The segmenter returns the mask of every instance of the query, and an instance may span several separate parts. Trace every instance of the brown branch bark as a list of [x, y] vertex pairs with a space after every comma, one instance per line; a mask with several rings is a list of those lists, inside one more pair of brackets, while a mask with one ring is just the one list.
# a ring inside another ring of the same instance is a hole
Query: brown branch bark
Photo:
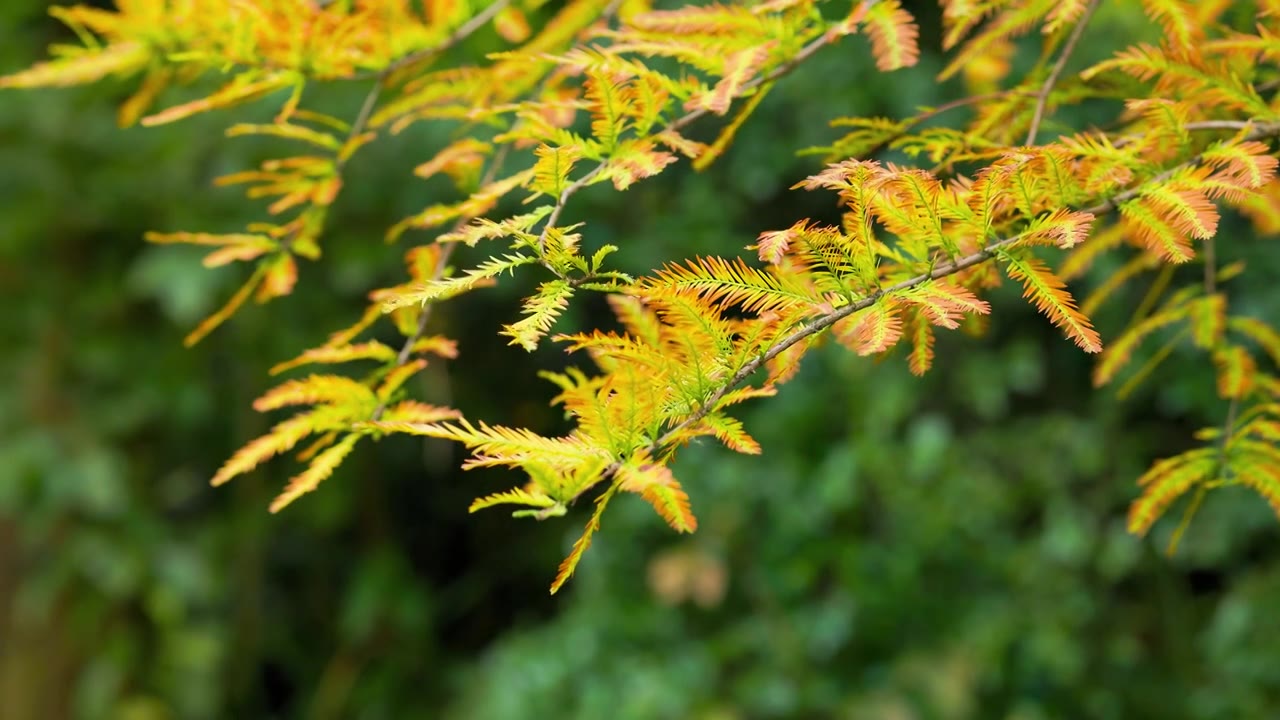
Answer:
[[1092, 15], [1099, 4], [1099, 0], [1091, 0], [1084, 10], [1067, 40], [1059, 57], [1041, 88], [1038, 94], [1028, 135], [1024, 144], [1029, 146], [1034, 144], [1049, 97], [1071, 55], [1072, 55]]

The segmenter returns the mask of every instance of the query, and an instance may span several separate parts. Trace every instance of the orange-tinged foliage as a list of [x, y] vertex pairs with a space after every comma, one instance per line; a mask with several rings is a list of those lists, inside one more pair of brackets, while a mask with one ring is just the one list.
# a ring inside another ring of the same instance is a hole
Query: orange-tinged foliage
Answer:
[[859, 355], [863, 356], [881, 353], [893, 347], [903, 335], [902, 317], [891, 302], [881, 302], [871, 306], [857, 315], [843, 319], [833, 326], [834, 337], [843, 345]]
[[554, 595], [574, 573], [582, 556], [590, 545], [594, 535], [600, 528], [602, 514], [617, 487], [616, 483], [597, 498], [595, 509], [586, 526], [583, 533], [574, 544], [570, 553], [562, 562], [549, 590]]
[[320, 452], [311, 462], [307, 469], [292, 479], [284, 491], [270, 503], [269, 510], [273, 513], [278, 512], [303, 494], [315, 490], [319, 483], [328, 478], [342, 461], [353, 449], [360, 436], [356, 434], [349, 434], [337, 443]]
[[623, 464], [617, 472], [619, 489], [641, 495], [672, 528], [680, 532], [691, 533], [697, 530], [697, 521], [691, 510], [688, 496], [667, 467], [663, 465], [644, 462], [645, 458], [641, 457], [636, 459], [636, 464]]
[[[1148, 300], [1127, 329], [1117, 328], [1094, 369], [1098, 386], [1126, 372], [1125, 395], [1184, 340], [1215, 368], [1217, 391], [1233, 406], [1226, 426], [1200, 433], [1207, 445], [1158, 462], [1142, 477], [1128, 526], [1144, 534], [1180, 496], [1233, 482], [1253, 488], [1280, 512], [1279, 333], [1268, 320], [1232, 315], [1228, 268], [1207, 267], [1200, 281], [1166, 296], [1174, 263], [1213, 262], [1223, 206], [1239, 210], [1260, 233], [1280, 234], [1280, 186], [1273, 144], [1280, 132], [1273, 99], [1280, 18], [1270, 2], [1245, 23], [1229, 1], [1145, 0], [1109, 8], [1150, 24], [1150, 38], [1106, 55], [1088, 47], [1096, 0], [942, 0], [942, 47], [949, 52], [939, 80], [961, 73], [974, 95], [899, 118], [836, 118], [845, 136], [807, 153], [828, 159], [795, 187], [834, 193], [844, 216], [836, 226], [807, 220], [757, 234], [752, 257], [675, 258], [638, 278], [612, 266], [617, 247], [593, 242], [592, 227], [560, 220], [578, 191], [601, 183], [623, 193], [688, 159], [698, 171], [730, 152], [764, 98], [797, 67], [849, 35], [864, 33], [879, 72], [908, 68], [919, 60], [920, 29], [899, 0], [855, 1], [845, 17], [827, 18], [816, 0], [730, 1], [654, 9], [647, 1], [578, 0], [550, 5], [497, 1], [129, 0], [111, 11], [79, 6], [51, 11], [83, 39], [83, 47], [57, 49], [54, 59], [0, 78], [0, 89], [71, 85], [141, 75], [137, 90], [119, 109], [120, 124], [155, 125], [262, 101], [277, 111], [272, 122], [231, 122], [226, 135], [267, 137], [295, 151], [217, 180], [264, 201], [269, 220], [232, 233], [150, 233], [148, 241], [205, 245], [209, 268], [251, 263], [241, 289], [186, 337], [194, 344], [245, 305], [287, 295], [299, 280], [299, 260], [320, 257], [329, 208], [341, 202], [346, 166], [355, 154], [419, 121], [463, 130], [416, 160], [419, 178], [446, 176], [457, 190], [390, 227], [388, 239], [433, 232], [405, 254], [405, 280], [369, 293], [369, 304], [323, 343], [273, 367], [272, 373], [323, 364], [327, 372], [285, 381], [254, 402], [258, 411], [297, 410], [232, 455], [212, 480], [219, 485], [312, 438], [296, 455], [304, 466], [270, 507], [275, 512], [331, 476], [363, 436], [396, 432], [455, 440], [473, 451], [463, 467], [505, 466], [522, 472], [518, 486], [476, 500], [471, 509], [516, 504], [516, 517], [552, 518], [586, 493], [598, 492], [594, 514], [552, 584], [553, 593], [574, 573], [616, 491], [639, 493], [677, 532], [697, 529], [688, 495], [668, 467], [680, 446], [709, 435], [739, 453], [763, 451], [728, 408], [777, 393], [825, 331], [856, 355], [883, 355], [902, 343], [911, 373], [922, 374], [934, 363], [938, 328], [972, 330], [992, 308], [982, 296], [1008, 273], [1034, 306], [1086, 353], [1103, 350], [1090, 314], [1148, 271], [1159, 271]], [[484, 423], [410, 397], [428, 355], [455, 358], [455, 342], [426, 332], [434, 311], [455, 296], [488, 287], [515, 273], [541, 273], [520, 314], [498, 332], [530, 352], [551, 338], [596, 367], [545, 374], [574, 428], [562, 437]], [[621, 327], [556, 335], [558, 319], [583, 293], [605, 292]], [[348, 120], [313, 111], [305, 89], [318, 80], [364, 83], [369, 94]], [[1062, 131], [1056, 108], [1095, 100], [1118, 111], [1086, 132]], [[1012, 77], [1014, 49], [1028, 36], [1042, 39], [1044, 52], [1026, 77]], [[221, 75], [202, 97], [166, 106], [168, 86]], [[1143, 342], [1158, 333], [1166, 344], [1129, 372]], [[897, 166], [876, 159], [886, 149], [899, 150], [920, 167]], [[456, 270], [452, 254], [460, 245], [486, 254]], [[1094, 286], [1082, 308], [1067, 291], [1065, 280]], [[506, 216], [498, 210], [521, 200], [532, 206]], [[971, 110], [969, 119], [943, 123], [959, 107]], [[463, 42], [483, 52], [445, 53]], [[361, 376], [342, 374], [351, 362], [361, 363]]]
[[1021, 258], [1006, 256], [1006, 269], [1012, 279], [1022, 282], [1024, 289], [1024, 297], [1031, 299], [1039, 310], [1061, 329], [1085, 352], [1096, 353], [1102, 350], [1101, 340], [1089, 321], [1077, 308], [1074, 299], [1066, 290], [1065, 283], [1050, 271], [1044, 263], [1034, 258]]
[[914, 65], [919, 58], [919, 49], [917, 43], [919, 33], [913, 17], [903, 8], [898, 0], [883, 0], [874, 5], [867, 13], [865, 20], [876, 60], [877, 68], [883, 71], [890, 71]]

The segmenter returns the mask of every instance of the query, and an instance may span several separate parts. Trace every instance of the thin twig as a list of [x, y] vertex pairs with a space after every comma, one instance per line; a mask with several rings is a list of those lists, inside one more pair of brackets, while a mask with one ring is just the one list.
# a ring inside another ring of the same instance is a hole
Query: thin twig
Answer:
[[[423, 335], [430, 319], [433, 303], [429, 303], [421, 308], [417, 324], [414, 330], [405, 340], [397, 355], [395, 367], [400, 367], [408, 363], [414, 346]], [[440, 280], [451, 255], [458, 243], [443, 243], [432, 276], [427, 282], [432, 282]], [[483, 186], [494, 180], [505, 160], [508, 146], [503, 146], [495, 155], [479, 185]], [[386, 405], [385, 401], [380, 403], [371, 416], [371, 421], [377, 422], [385, 410]], [[454, 225], [453, 232], [457, 232], [471, 220], [462, 218]]]
[[1254, 124], [1251, 120], [1242, 121], [1228, 120], [1209, 120], [1205, 121], [1189, 122], [1182, 126], [1184, 130], [1190, 131], [1211, 130], [1242, 130], [1247, 129]]
[[1027, 138], [1024, 144], [1029, 146], [1034, 144], [1049, 96], [1063, 71], [1093, 13], [1099, 4], [1099, 0], [1091, 0], [1084, 10], [1081, 16], [1065, 44], [1059, 57], [1041, 88], [1039, 92]]
[[1217, 275], [1215, 246], [1213, 237], [1208, 237], [1203, 242], [1204, 280], [1205, 295], [1210, 296], [1216, 294], [1217, 290], [1216, 275]]
[[[1253, 120], [1238, 121], [1232, 120], [1210, 120], [1204, 121], [1190, 122], [1182, 125], [1181, 129], [1188, 132], [1223, 130], [1244, 131], [1256, 125]], [[1113, 143], [1114, 148], [1120, 148], [1142, 139], [1142, 135], [1130, 135], [1116, 139]]]
[[358, 114], [351, 126], [346, 140], [341, 147], [340, 154], [336, 162], [336, 167], [341, 170], [352, 155], [346, 148], [364, 132], [370, 118], [383, 89], [383, 82], [380, 77], [372, 86], [366, 95]]
[[1197, 489], [1190, 503], [1186, 508], [1180, 521], [1171, 536], [1166, 551], [1167, 557], [1173, 557], [1181, 540], [1191, 521], [1202, 503], [1207, 492], [1208, 488], [1202, 484]]
[[428, 57], [445, 51], [463, 41], [509, 5], [511, 0], [497, 0], [459, 27], [442, 41], [432, 46], [418, 50], [394, 60], [385, 67], [377, 71], [352, 76], [347, 79], [358, 80], [377, 78], [381, 81], [398, 70]]

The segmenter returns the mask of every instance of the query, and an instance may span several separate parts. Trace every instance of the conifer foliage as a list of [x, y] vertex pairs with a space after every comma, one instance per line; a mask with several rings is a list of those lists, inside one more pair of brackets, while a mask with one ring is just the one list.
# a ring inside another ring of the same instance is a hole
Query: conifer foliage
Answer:
[[[917, 19], [897, 0], [731, 0], [702, 4], [638, 0], [117, 0], [114, 10], [58, 6], [50, 12], [76, 32], [80, 44], [53, 47], [51, 60], [0, 78], [0, 89], [76, 85], [114, 76], [135, 79], [137, 91], [119, 107], [119, 124], [154, 126], [209, 112], [228, 117], [227, 136], [273, 136], [293, 153], [219, 179], [270, 201], [262, 220], [232, 234], [190, 230], [148, 234], [148, 242], [206, 245], [205, 266], [244, 264], [244, 285], [186, 338], [193, 345], [254, 299], [260, 303], [291, 293], [304, 261], [323, 253], [327, 211], [342, 198], [344, 165], [369, 142], [397, 143], [397, 133], [416, 123], [448, 123], [458, 139], [421, 158], [418, 177], [448, 176], [457, 196], [387, 224], [387, 238], [409, 245], [403, 284], [373, 291], [356, 321], [271, 372], [314, 371], [282, 382], [254, 403], [261, 412], [295, 411], [233, 455], [212, 479], [218, 485], [295, 449], [303, 468], [270, 506], [276, 512], [332, 475], [362, 439], [402, 433], [454, 440], [472, 452], [463, 467], [506, 466], [520, 478], [511, 489], [475, 500], [471, 510], [513, 504], [516, 515], [548, 519], [590, 495], [595, 512], [552, 584], [553, 593], [571, 576], [617, 494], [637, 495], [677, 532], [695, 532], [697, 517], [671, 463], [679, 448], [703, 436], [744, 454], [762, 450], [731, 410], [739, 402], [774, 395], [824, 335], [861, 357], [903, 350], [911, 373], [923, 374], [935, 363], [935, 335], [993, 311], [983, 295], [1008, 281], [1080, 351], [1097, 354], [1096, 385], [1124, 379], [1122, 394], [1150, 375], [1177, 342], [1202, 350], [1229, 411], [1222, 425], [1199, 433], [1203, 446], [1155, 463], [1140, 479], [1129, 530], [1144, 534], [1181, 496], [1190, 494], [1184, 525], [1208, 488], [1243, 484], [1280, 509], [1280, 334], [1270, 322], [1234, 311], [1225, 283], [1242, 268], [1217, 264], [1214, 243], [1223, 210], [1241, 213], [1264, 235], [1280, 231], [1280, 197], [1274, 141], [1280, 136], [1280, 2], [1040, 0], [940, 1], [944, 81], [958, 76], [973, 96], [906, 117], [826, 118], [842, 135], [827, 147], [807, 149], [826, 160], [795, 188], [832, 194], [844, 212], [839, 226], [800, 219], [788, 228], [762, 231], [744, 254], [674, 259], [661, 269], [619, 268], [588, 226], [561, 219], [578, 191], [605, 182], [621, 193], [685, 161], [700, 169], [733, 150], [734, 136], [772, 87], [817, 53], [871, 53], [880, 72], [911, 72], [920, 52]], [[542, 372], [574, 427], [565, 437], [497, 425], [408, 397], [406, 382], [433, 359], [457, 355], [452, 340], [426, 333], [432, 311], [518, 272], [541, 282], [498, 336], [529, 351], [553, 341], [583, 361], [563, 373]], [[1191, 262], [1203, 264], [1203, 280], [1182, 288], [1158, 281], [1159, 296], [1126, 328], [1096, 328], [1089, 315], [1126, 283]], [[557, 319], [584, 293], [606, 293], [618, 325], [574, 333], [557, 332]], [[308, 87], [329, 81], [367, 86], [366, 102], [345, 119], [308, 108]], [[1150, 27], [1143, 39], [1107, 58], [1084, 57], [1091, 26], [1121, 20]], [[1053, 120], [1057, 109], [1091, 100], [1117, 109], [1109, 124], [1068, 132]], [[1079, 302], [1068, 285], [1108, 254], [1121, 268]], [[463, 65], [448, 50], [480, 39], [506, 48]], [[236, 110], [250, 102], [272, 103], [273, 122], [235, 122]], [[1032, 41], [1043, 51], [1028, 73], [1016, 75], [1010, 57]], [[456, 268], [453, 251], [460, 245], [487, 247], [487, 259]], [[206, 90], [197, 100], [172, 105], [168, 88], [193, 84]], [[367, 338], [384, 321], [402, 337], [398, 347]], [[710, 144], [689, 137], [694, 122], [719, 129]], [[876, 158], [890, 148], [919, 162], [908, 168]], [[1160, 341], [1166, 347], [1135, 368], [1135, 350]], [[937, 122], [963, 106], [970, 116], [949, 126]]]

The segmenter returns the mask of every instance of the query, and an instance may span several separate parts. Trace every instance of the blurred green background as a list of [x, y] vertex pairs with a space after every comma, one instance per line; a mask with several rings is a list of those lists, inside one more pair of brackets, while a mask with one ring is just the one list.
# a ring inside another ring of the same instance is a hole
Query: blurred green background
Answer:
[[[318, 491], [273, 517], [265, 506], [298, 466], [281, 459], [216, 491], [206, 481], [230, 453], [271, 424], [249, 405], [271, 382], [265, 370], [355, 319], [367, 289], [401, 281], [401, 250], [382, 243], [386, 226], [439, 198], [409, 173], [445, 136], [428, 127], [377, 143], [356, 156], [318, 263], [304, 263], [294, 296], [243, 312], [192, 351], [180, 338], [244, 279], [237, 269], [204, 270], [198, 250], [144, 245], [144, 230], [236, 230], [263, 210], [210, 180], [283, 151], [279, 145], [220, 136], [231, 116], [206, 116], [156, 130], [116, 128], [113, 109], [132, 86], [114, 81], [86, 89], [0, 93], [0, 639], [0, 717], [10, 720], [73, 718], [647, 719], [860, 718], [958, 720], [964, 718], [1264, 718], [1280, 716], [1280, 527], [1264, 502], [1240, 489], [1211, 493], [1175, 558], [1162, 553], [1181, 506], [1144, 541], [1122, 529], [1134, 480], [1154, 458], [1184, 449], [1196, 428], [1223, 420], [1206, 359], [1177, 352], [1154, 382], [1123, 404], [1089, 387], [1089, 360], [1007, 289], [996, 294], [993, 328], [984, 338], [943, 334], [934, 371], [915, 379], [899, 357], [878, 365], [831, 347], [814, 353], [780, 397], [747, 407], [743, 419], [766, 453], [747, 459], [708, 443], [683, 451], [676, 467], [702, 520], [696, 536], [676, 536], [638, 499], [616, 501], [575, 579], [554, 599], [546, 593], [557, 564], [581, 529], [587, 507], [546, 523], [512, 520], [499, 510], [467, 516], [469, 500], [515, 481], [507, 472], [459, 474], [459, 448], [400, 437], [363, 447]], [[879, 76], [856, 38], [822, 53], [772, 92], [722, 163], [700, 176], [680, 167], [622, 194], [600, 186], [579, 195], [565, 219], [587, 221], [587, 242], [623, 244], [626, 269], [640, 273], [670, 258], [737, 252], [763, 230], [787, 227], [800, 217], [835, 219], [834, 198], [786, 188], [821, 166], [794, 151], [838, 136], [825, 121], [849, 113], [901, 116], [960, 91], [935, 86], [936, 55], [915, 71]], [[527, 357], [495, 334], [519, 312], [520, 281], [446, 306], [437, 327], [460, 340], [463, 360], [431, 367], [417, 389], [476, 418], [556, 432], [562, 422], [534, 371], [566, 362], [556, 346]], [[1280, 318], [1275, 243], [1228, 222], [1218, 254], [1250, 261], [1250, 271], [1231, 285], [1234, 307], [1259, 317]], [[0, 3], [0, 74], [27, 66], [68, 35], [36, 0]], [[1150, 30], [1104, 9], [1086, 59]], [[1145, 288], [1141, 282], [1095, 317], [1105, 337], [1115, 337]], [[344, 86], [318, 92], [320, 100], [353, 116], [363, 90]], [[927, 49], [936, 48], [936, 6], [916, 2]], [[604, 304], [588, 299], [565, 324], [604, 321]], [[266, 104], [236, 115], [269, 115]]]

